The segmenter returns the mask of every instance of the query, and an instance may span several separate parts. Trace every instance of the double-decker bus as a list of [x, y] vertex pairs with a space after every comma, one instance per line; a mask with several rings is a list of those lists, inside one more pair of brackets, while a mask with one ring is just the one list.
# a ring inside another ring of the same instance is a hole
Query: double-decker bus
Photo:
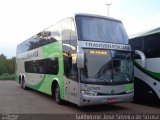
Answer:
[[132, 101], [134, 93], [133, 72], [132, 55], [132, 51], [130, 46], [128, 43], [128, 37], [121, 21], [111, 18], [97, 15], [85, 14], [76, 14], [72, 17], [69, 17], [60, 21], [28, 39], [17, 46], [16, 65], [16, 80], [24, 89], [28, 87], [33, 89], [53, 96], [56, 102], [60, 105], [64, 100], [78, 105], [79, 106], [91, 105], [100, 104], [107, 104], [123, 102], [128, 102]]
[[145, 54], [146, 58], [146, 67], [144, 68], [141, 67], [141, 63], [139, 57], [136, 57], [136, 59], [134, 62], [135, 80], [135, 100], [142, 100], [146, 99], [154, 101], [159, 101], [160, 99], [160, 59], [160, 28], [158, 28], [144, 32], [131, 36], [129, 42], [131, 45], [133, 50], [136, 49], [141, 51]]

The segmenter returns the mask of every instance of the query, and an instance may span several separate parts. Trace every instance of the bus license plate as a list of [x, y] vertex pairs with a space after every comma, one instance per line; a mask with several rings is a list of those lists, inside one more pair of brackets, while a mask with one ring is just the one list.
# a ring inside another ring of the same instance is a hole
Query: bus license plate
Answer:
[[114, 104], [112, 103], [117, 103], [117, 99], [115, 98], [109, 98], [108, 100], [107, 98], [107, 103]]

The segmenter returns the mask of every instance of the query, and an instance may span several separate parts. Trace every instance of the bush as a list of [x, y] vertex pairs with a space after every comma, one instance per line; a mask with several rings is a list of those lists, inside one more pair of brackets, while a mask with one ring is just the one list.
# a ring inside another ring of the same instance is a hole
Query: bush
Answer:
[[0, 76], [0, 80], [15, 80], [15, 74], [4, 73]]

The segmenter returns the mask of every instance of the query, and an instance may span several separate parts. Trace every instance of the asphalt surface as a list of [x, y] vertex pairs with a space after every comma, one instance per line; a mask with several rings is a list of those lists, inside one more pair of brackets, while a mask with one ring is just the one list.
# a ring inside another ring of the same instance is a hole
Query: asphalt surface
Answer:
[[96, 114], [100, 114], [104, 113], [111, 114], [117, 113], [124, 114], [132, 113], [130, 114], [139, 113], [160, 114], [160, 104], [158, 103], [151, 102], [137, 103], [120, 103], [112, 105], [101, 105], [82, 107], [80, 108], [73, 104], [67, 102], [63, 105], [59, 105], [55, 102], [51, 96], [32, 90], [23, 90], [15, 81], [11, 81], [7, 80], [8, 81], [0, 81], [0, 114], [4, 113], [17, 114], [91, 114], [89, 113]]

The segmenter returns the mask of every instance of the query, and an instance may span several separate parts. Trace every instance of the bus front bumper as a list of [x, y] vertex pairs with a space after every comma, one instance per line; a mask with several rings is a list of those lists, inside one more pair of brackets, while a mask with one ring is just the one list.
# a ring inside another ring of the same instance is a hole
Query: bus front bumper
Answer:
[[93, 96], [82, 94], [80, 96], [79, 106], [95, 105], [106, 104], [112, 104], [126, 102], [131, 102], [133, 99], [134, 93], [128, 93], [130, 94], [117, 95], [103, 96]]

